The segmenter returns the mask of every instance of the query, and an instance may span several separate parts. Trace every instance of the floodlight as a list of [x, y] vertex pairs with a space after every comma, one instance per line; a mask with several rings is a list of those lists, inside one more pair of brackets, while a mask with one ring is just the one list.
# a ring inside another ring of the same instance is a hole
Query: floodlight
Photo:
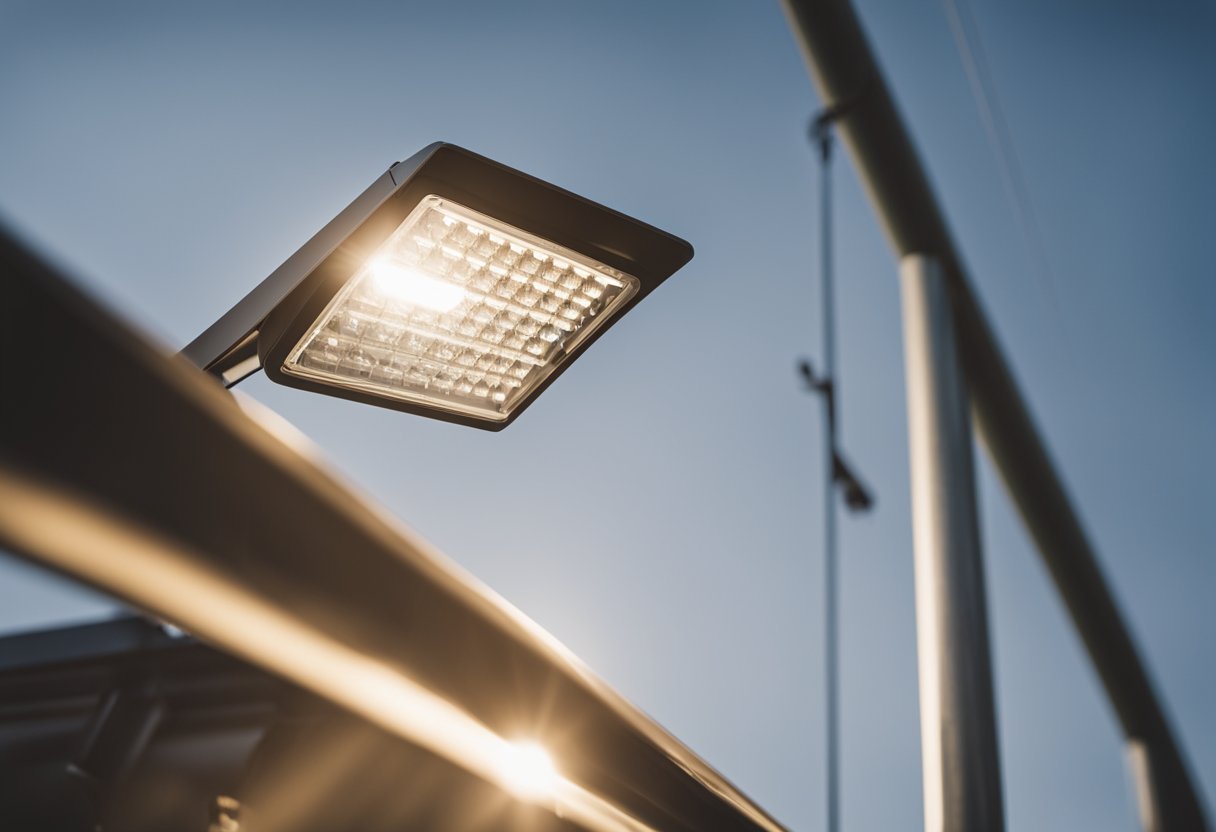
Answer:
[[276, 383], [492, 430], [504, 428], [617, 319], [693, 256], [690, 244], [655, 228], [458, 147], [438, 142], [389, 170], [273, 274], [182, 352], [230, 386], [261, 367]]

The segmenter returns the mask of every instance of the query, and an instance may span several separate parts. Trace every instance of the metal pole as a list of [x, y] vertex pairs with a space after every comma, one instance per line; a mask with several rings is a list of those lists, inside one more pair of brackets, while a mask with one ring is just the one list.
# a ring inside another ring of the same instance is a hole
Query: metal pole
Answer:
[[999, 832], [1004, 823], [987, 617], [966, 388], [955, 341], [950, 298], [943, 271], [934, 259], [910, 254], [901, 265], [912, 492], [925, 827], [928, 832], [960, 832], [976, 830]]
[[945, 220], [860, 23], [848, 0], [784, 0], [785, 8], [825, 106], [851, 105], [839, 124], [843, 137], [897, 256], [928, 252], [940, 259], [952, 297], [955, 326], [971, 398], [971, 413], [977, 434], [1001, 476], [1063, 599], [1113, 706], [1129, 745], [1142, 749], [1160, 813], [1160, 832], [1188, 832], [1211, 829], [1185, 760], [1143, 662], [1103, 574], [1095, 552], [1074, 509], [1005, 358], [971, 286]]
[[839, 650], [836, 490], [835, 462], [837, 443], [837, 427], [835, 402], [836, 372], [833, 277], [831, 195], [831, 135], [829, 126], [825, 125], [818, 132], [821, 159], [821, 233], [820, 246], [821, 256], [823, 357], [825, 386], [823, 396], [825, 425], [824, 468], [824, 536], [825, 666], [826, 722], [826, 800], [828, 832], [840, 832], [839, 734]]

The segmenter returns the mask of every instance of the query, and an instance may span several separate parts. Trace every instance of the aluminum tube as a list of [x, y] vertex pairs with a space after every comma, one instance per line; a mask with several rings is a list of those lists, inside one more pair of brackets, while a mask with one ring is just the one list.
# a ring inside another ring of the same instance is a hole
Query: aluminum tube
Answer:
[[1050, 458], [1021, 393], [971, 287], [940, 208], [849, 0], [782, 0], [824, 106], [849, 106], [838, 126], [896, 255], [931, 252], [942, 264], [952, 294], [956, 331], [970, 392], [972, 417], [977, 433], [1004, 482], [1049, 571], [1094, 664], [1127, 739], [1143, 746], [1159, 798], [1162, 831], [1210, 829], [1197, 791], [1145, 667], [1098, 564], [1095, 553]]
[[1003, 807], [988, 627], [966, 388], [952, 324], [951, 299], [940, 264], [930, 258], [910, 254], [901, 264], [913, 519], [925, 824], [926, 832], [959, 832], [1004, 829]]

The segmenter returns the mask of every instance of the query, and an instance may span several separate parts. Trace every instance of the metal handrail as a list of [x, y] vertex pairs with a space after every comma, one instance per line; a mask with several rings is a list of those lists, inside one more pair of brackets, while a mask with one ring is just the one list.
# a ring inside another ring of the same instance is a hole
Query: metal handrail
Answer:
[[83, 580], [330, 701], [492, 782], [495, 771], [485, 755], [506, 740], [529, 739], [549, 749], [562, 775], [549, 809], [590, 829], [781, 830], [780, 825], [686, 747], [604, 684], [556, 640], [326, 470], [298, 437], [267, 419], [252, 418], [214, 379], [179, 356], [163, 353], [86, 297], [49, 265], [0, 230], [0, 351], [9, 356], [39, 351], [36, 360], [6, 361], [0, 421], [0, 546]]

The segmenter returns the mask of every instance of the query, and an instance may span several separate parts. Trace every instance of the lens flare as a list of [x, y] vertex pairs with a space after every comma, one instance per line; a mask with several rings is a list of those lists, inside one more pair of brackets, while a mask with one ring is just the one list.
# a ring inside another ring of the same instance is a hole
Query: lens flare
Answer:
[[507, 742], [502, 748], [497, 765], [502, 784], [515, 795], [525, 800], [536, 800], [553, 797], [560, 779], [551, 757], [542, 747], [534, 743], [515, 743]]

